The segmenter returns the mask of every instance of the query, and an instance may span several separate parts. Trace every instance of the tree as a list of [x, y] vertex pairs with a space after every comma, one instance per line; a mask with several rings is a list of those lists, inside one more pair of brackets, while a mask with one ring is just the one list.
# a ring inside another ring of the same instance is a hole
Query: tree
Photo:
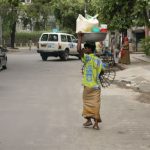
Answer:
[[34, 30], [46, 30], [50, 28], [50, 23], [49, 25], [50, 19], [50, 17], [54, 15], [53, 11], [52, 10], [52, 0], [32, 0], [32, 3], [30, 5], [26, 5], [22, 6], [22, 10], [24, 13], [25, 14], [21, 16], [23, 17], [21, 18], [24, 24], [25, 25], [30, 24], [30, 26], [33, 26], [32, 22], [33, 23], [34, 21]]
[[17, 9], [19, 6], [19, 2], [21, 1], [17, 0], [8, 0], [8, 1], [10, 5], [10, 9], [9, 16], [11, 13], [12, 17], [11, 20], [12, 24], [10, 24], [11, 34], [10, 32], [11, 40], [11, 47], [14, 48], [15, 39], [16, 29], [16, 25], [18, 18], [18, 14]]
[[142, 26], [146, 25], [146, 26], [150, 27], [150, 23], [149, 18], [150, 20], [149, 12], [147, 11], [150, 11], [150, 2], [149, 0], [145, 0], [141, 1], [142, 0], [136, 0], [135, 7], [134, 5], [134, 10], [133, 14], [134, 18], [133, 23], [138, 26]]
[[133, 8], [135, 4], [135, 0], [103, 0], [99, 0], [101, 1], [96, 0], [96, 4], [95, 4], [97, 7], [98, 12], [99, 10], [99, 17], [101, 21], [107, 24], [110, 30], [114, 30], [116, 29], [122, 31], [128, 29], [132, 24], [132, 17], [134, 16], [131, 16], [133, 9]]
[[[0, 14], [2, 15], [3, 21], [3, 28], [4, 32], [9, 32], [10, 36], [10, 45], [13, 49], [14, 48], [16, 29], [16, 25], [18, 21], [18, 19], [21, 19], [22, 23], [23, 21], [24, 26], [27, 26], [28, 24], [32, 25], [32, 23], [33, 17], [36, 24], [40, 24], [38, 28], [39, 29], [45, 29], [49, 14], [50, 10], [49, 4], [50, 0], [37, 0], [35, 1], [33, 0], [33, 3], [30, 5], [22, 5], [21, 1], [19, 0], [7, 0], [3, 1], [0, 1]], [[5, 12], [7, 13], [4, 13]]]
[[110, 30], [114, 30], [116, 29], [122, 31], [123, 31], [135, 25], [139, 26], [150, 25], [150, 22], [148, 16], [147, 10], [150, 6], [149, 0], [109, 0], [94, 0], [91, 5], [92, 5], [90, 12], [91, 11], [96, 10], [99, 14], [99, 18], [101, 22], [106, 22], [104, 23], [108, 24]]
[[133, 14], [135, 17], [133, 21], [135, 25], [140, 26], [145, 26], [145, 35], [146, 37], [149, 36], [150, 20], [150, 1], [148, 0], [142, 0], [144, 1], [137, 0], [136, 3], [135, 7], [134, 8], [134, 12]]
[[[149, 26], [150, 24], [149, 17], [147, 11], [149, 10], [150, 6], [150, 1], [148, 0], [93, 0], [91, 4], [89, 8], [90, 8], [90, 12], [94, 11], [96, 10], [99, 15], [99, 19], [101, 23], [105, 23], [107, 24], [110, 31], [115, 31], [115, 41], [117, 41], [118, 37], [118, 31], [122, 33], [123, 37], [127, 35], [127, 29], [128, 29], [133, 26], [145, 26], [145, 25]], [[115, 46], [118, 46], [116, 45], [120, 43], [115, 43]]]
[[6, 0], [4, 1], [3, 1], [0, 3], [1, 7], [1, 11], [3, 15], [2, 14], [3, 22], [3, 29], [6, 29], [9, 33], [10, 31], [10, 39], [11, 37], [10, 44], [10, 45], [13, 49], [14, 47], [15, 38], [16, 28], [16, 24], [18, 17], [18, 9], [20, 1], [18, 0]]
[[9, 20], [7, 16], [7, 15], [8, 14], [3, 12], [7, 12], [8, 8], [8, 6], [5, 0], [5, 3], [4, 1], [0, 1], [0, 15], [1, 19], [0, 26], [0, 39], [1, 37], [0, 41], [1, 39], [0, 44], [3, 44], [3, 40], [2, 42], [3, 37], [3, 33], [7, 30], [8, 31], [9, 30], [8, 25], [8, 20]]
[[58, 23], [59, 23], [61, 29], [67, 28], [68, 30], [69, 28], [71, 32], [75, 31], [76, 25], [76, 20], [78, 16], [79, 13], [83, 14], [84, 12], [84, 5], [83, 1], [77, 0], [52, 0], [51, 5], [52, 3], [54, 14]]

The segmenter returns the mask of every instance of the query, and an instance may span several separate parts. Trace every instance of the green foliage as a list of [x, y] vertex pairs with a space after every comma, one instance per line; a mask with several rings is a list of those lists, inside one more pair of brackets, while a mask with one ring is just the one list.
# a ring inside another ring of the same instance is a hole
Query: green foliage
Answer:
[[30, 5], [26, 5], [26, 7], [24, 7], [24, 10], [25, 16], [21, 19], [25, 21], [24, 22], [31, 24], [31, 19], [34, 22], [35, 26], [35, 30], [46, 30], [47, 26], [49, 22], [49, 16], [51, 16], [52, 15], [51, 8], [50, 0], [35, 0], [37, 1], [32, 1], [34, 2]]
[[[28, 43], [29, 39], [30, 39], [35, 43], [37, 43], [41, 34], [42, 34], [42, 31], [38, 32], [17, 32], [16, 35], [16, 43], [15, 41], [16, 44], [21, 43]], [[6, 33], [3, 35], [3, 39], [5, 40], [6, 45], [8, 45], [10, 40], [10, 37], [8, 33]]]
[[101, 21], [107, 23], [109, 27], [109, 29], [115, 30], [116, 29], [121, 30], [128, 29], [132, 24], [132, 18], [133, 16], [131, 15], [133, 10], [134, 5], [136, 0], [118, 0], [101, 0], [99, 4], [100, 4], [100, 8], [99, 9], [100, 13], [100, 17]]
[[67, 28], [71, 31], [75, 31], [76, 25], [76, 20], [78, 16], [79, 13], [83, 14], [84, 12], [84, 5], [83, 1], [77, 0], [52, 0], [51, 5], [52, 3], [52, 9], [54, 12], [55, 18], [56, 16], [57, 23], [59, 23], [60, 29]]
[[18, 7], [19, 5], [20, 0], [8, 0], [8, 3], [13, 7]]
[[[55, 28], [59, 25], [60, 30], [67, 31], [71, 33], [75, 32], [76, 24], [76, 20], [79, 14], [84, 15], [85, 4], [85, 0], [32, 0], [32, 3], [29, 5], [22, 5], [20, 0], [0, 0], [0, 14], [3, 20], [3, 33], [6, 34], [15, 32], [13, 26], [18, 20], [18, 17], [22, 21], [25, 28], [27, 25], [34, 26], [35, 31], [45, 30], [50, 29], [50, 23]], [[114, 30], [116, 29], [121, 31], [125, 30], [134, 25], [141, 26], [145, 25], [150, 26], [150, 23], [148, 19], [148, 10], [150, 7], [150, 0], [92, 0], [86, 3], [87, 14], [94, 16], [95, 14], [99, 14], [98, 18], [101, 23], [107, 23], [110, 30]], [[50, 16], [55, 16], [56, 20], [54, 19], [50, 19]]]
[[141, 41], [142, 47], [142, 48], [144, 51], [146, 55], [150, 56], [150, 36], [148, 37], [147, 37]]
[[145, 25], [150, 27], [150, 23], [149, 18], [150, 16], [148, 16], [148, 11], [150, 11], [150, 1], [148, 0], [136, 0], [136, 2], [134, 6], [134, 10], [133, 14], [134, 18], [133, 23], [138, 26], [143, 26]]
[[2, 25], [4, 34], [5, 33], [9, 33], [11, 38], [11, 47], [14, 47], [15, 37], [16, 29], [16, 25], [18, 18], [18, 10], [20, 2], [20, 0], [4, 0], [6, 1], [1, 1], [0, 4], [1, 8], [0, 6], [0, 14], [4, 14], [2, 16], [3, 23]]
[[37, 43], [42, 32], [19, 32], [21, 33], [16, 33], [16, 43], [29, 43], [27, 42], [31, 39], [34, 43]]
[[33, 3], [37, 3], [46, 4], [46, 6], [48, 2], [49, 3], [53, 0], [32, 0]]
[[148, 15], [147, 11], [150, 7], [150, 1], [148, 0], [95, 0], [91, 2], [90, 8], [90, 12], [94, 12], [95, 9], [99, 15], [99, 18], [100, 22], [104, 22], [104, 23], [108, 24], [109, 29], [115, 30], [116, 29], [121, 31], [129, 28], [132, 26], [136, 25], [139, 26], [143, 26], [147, 25], [148, 26], [150, 25], [150, 21], [148, 19]]

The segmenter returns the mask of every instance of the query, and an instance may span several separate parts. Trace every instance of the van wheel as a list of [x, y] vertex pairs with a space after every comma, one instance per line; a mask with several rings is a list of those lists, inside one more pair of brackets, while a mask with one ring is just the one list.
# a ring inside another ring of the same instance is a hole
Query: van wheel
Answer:
[[5, 65], [1, 68], [6, 69], [7, 69], [7, 66]]
[[48, 56], [44, 54], [41, 54], [41, 57], [43, 61], [47, 61]]
[[60, 58], [65, 61], [68, 60], [69, 56], [69, 50], [65, 50], [61, 55]]

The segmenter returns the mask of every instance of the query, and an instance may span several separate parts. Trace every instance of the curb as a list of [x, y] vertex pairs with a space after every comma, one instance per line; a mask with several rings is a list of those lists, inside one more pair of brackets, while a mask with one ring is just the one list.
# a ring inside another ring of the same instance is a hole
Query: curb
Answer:
[[138, 57], [134, 56], [136, 57], [133, 56], [133, 58], [146, 62], [150, 63], [150, 58], [144, 58]]
[[[17, 52], [30, 51], [29, 48], [30, 47], [24, 47], [10, 48], [11, 47], [7, 48], [8, 52]], [[32, 47], [31, 50], [34, 51], [32, 50], [37, 50], [37, 48], [36, 47]]]

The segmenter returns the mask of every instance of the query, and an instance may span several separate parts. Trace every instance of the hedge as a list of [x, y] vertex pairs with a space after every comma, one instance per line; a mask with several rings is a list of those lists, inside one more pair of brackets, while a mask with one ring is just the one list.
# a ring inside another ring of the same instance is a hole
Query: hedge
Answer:
[[[33, 32], [16, 32], [16, 36], [15, 43], [17, 45], [23, 44], [21, 45], [26, 45], [26, 43], [28, 43], [31, 38], [32, 42], [36, 44], [38, 42], [40, 35], [44, 32], [50, 32], [48, 31], [35, 31]], [[5, 44], [5, 45], [9, 46], [10, 44], [10, 35], [7, 33], [6, 32], [3, 36], [3, 40]], [[64, 29], [64, 30], [60, 32], [63, 32], [70, 33], [72, 32]]]
[[[16, 45], [20, 44], [20, 43], [24, 45], [24, 44], [29, 42], [30, 38], [31, 39], [33, 43], [37, 43], [41, 34], [44, 32], [42, 31], [38, 32], [18, 32], [16, 33], [16, 37], [15, 41]], [[6, 45], [10, 45], [10, 36], [7, 32], [7, 34], [3, 35], [3, 42], [4, 40]]]
[[21, 33], [16, 33], [16, 38], [15, 43], [28, 43], [30, 39], [34, 42], [32, 43], [37, 43], [40, 36], [42, 32], [29, 32], [31, 33], [25, 32], [19, 32]]
[[149, 56], [150, 56], [150, 36], [148, 37], [147, 37], [141, 41], [142, 49], [143, 49], [145, 54]]

